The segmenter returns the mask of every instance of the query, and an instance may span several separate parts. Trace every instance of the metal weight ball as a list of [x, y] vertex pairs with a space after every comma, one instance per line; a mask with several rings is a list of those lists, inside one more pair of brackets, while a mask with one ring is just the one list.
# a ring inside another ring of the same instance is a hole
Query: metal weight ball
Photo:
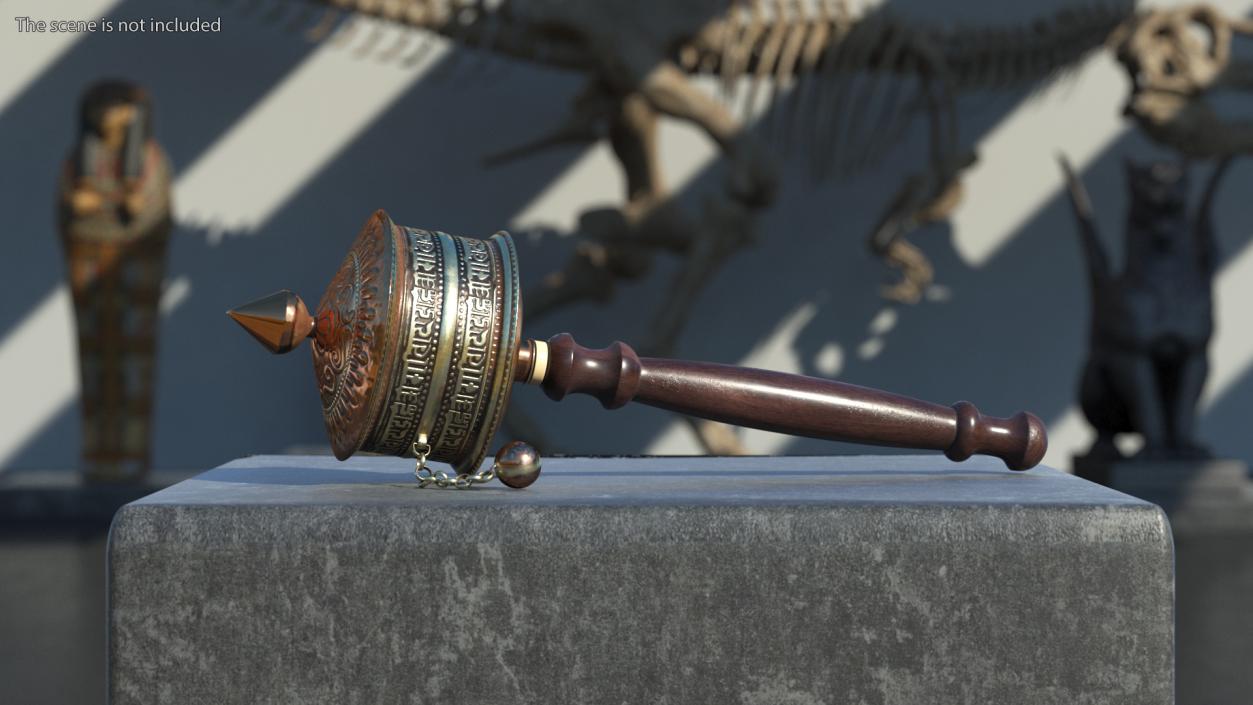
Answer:
[[520, 441], [512, 441], [500, 449], [495, 457], [497, 477], [507, 486], [517, 489], [527, 487], [538, 479], [541, 469], [541, 459], [537, 450], [527, 443]]

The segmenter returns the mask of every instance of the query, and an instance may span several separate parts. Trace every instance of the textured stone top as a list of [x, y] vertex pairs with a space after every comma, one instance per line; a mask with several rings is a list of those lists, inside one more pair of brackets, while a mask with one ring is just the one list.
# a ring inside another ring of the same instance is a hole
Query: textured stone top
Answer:
[[330, 458], [264, 456], [239, 460], [130, 504], [115, 519], [110, 545], [110, 692], [113, 704], [260, 702], [395, 703], [738, 703], [745, 705], [820, 703], [1073, 705], [1170, 705], [1173, 701], [1173, 563], [1169, 527], [1155, 505], [1047, 468], [1013, 473], [992, 459], [953, 463], [937, 456], [549, 459], [537, 483], [519, 491], [495, 483], [467, 490], [417, 488], [411, 461], [386, 457]]
[[1021, 473], [1007, 471], [997, 459], [978, 457], [956, 464], [940, 456], [893, 455], [825, 457], [746, 457], [548, 458], [539, 481], [526, 490], [512, 490], [496, 482], [467, 491], [419, 489], [412, 478], [414, 461], [388, 457], [356, 457], [344, 462], [322, 456], [257, 456], [236, 460], [142, 499], [137, 505], [271, 504], [472, 505], [517, 506], [556, 505], [754, 505], [835, 504], [1067, 506], [1092, 505], [1153, 507], [1141, 500], [1045, 467]]

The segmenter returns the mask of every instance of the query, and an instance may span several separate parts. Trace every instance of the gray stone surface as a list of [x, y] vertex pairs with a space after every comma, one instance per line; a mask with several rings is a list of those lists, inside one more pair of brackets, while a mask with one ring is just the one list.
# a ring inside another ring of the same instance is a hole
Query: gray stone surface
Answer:
[[497, 485], [468, 491], [416, 489], [410, 482], [411, 462], [365, 457], [345, 463], [311, 457], [256, 457], [234, 462], [122, 508], [110, 538], [110, 691], [113, 703], [905, 703], [1172, 703], [1172, 550], [1168, 523], [1156, 506], [1050, 469], [1011, 474], [993, 460], [954, 464], [937, 457], [751, 458], [551, 459], [537, 485], [520, 492]]

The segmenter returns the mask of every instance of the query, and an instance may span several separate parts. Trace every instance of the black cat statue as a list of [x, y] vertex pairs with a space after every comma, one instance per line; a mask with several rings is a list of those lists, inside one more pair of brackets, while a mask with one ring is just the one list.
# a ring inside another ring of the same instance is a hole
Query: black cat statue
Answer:
[[[1227, 704], [1247, 702], [1253, 679], [1246, 655], [1253, 651], [1253, 610], [1247, 609], [1253, 589], [1253, 485], [1246, 462], [1238, 458], [1214, 458], [1195, 436], [1198, 400], [1208, 372], [1207, 347], [1214, 329], [1212, 286], [1218, 261], [1210, 209], [1228, 162], [1217, 163], [1195, 208], [1190, 212], [1187, 168], [1171, 161], [1127, 166], [1130, 205], [1126, 223], [1125, 266], [1115, 275], [1097, 233], [1086, 191], [1063, 160], [1087, 267], [1092, 299], [1090, 341], [1079, 389], [1080, 405], [1097, 436], [1088, 453], [1074, 457], [1074, 474], [1160, 505], [1167, 513], [1175, 554], [1176, 679], [1181, 701]], [[1124, 458], [1114, 442], [1119, 433], [1140, 433], [1145, 444], [1133, 457]]]
[[1080, 406], [1098, 435], [1086, 457], [1098, 461], [1114, 461], [1123, 458], [1114, 441], [1118, 433], [1139, 433], [1145, 442], [1137, 457], [1145, 459], [1204, 458], [1210, 454], [1194, 437], [1196, 407], [1208, 372], [1207, 347], [1213, 332], [1212, 285], [1216, 262], [1209, 208], [1227, 162], [1218, 165], [1194, 214], [1188, 210], [1189, 185], [1185, 166], [1165, 160], [1144, 165], [1126, 163], [1130, 199], [1125, 238], [1125, 265], [1121, 273], [1114, 273], [1097, 231], [1086, 190], [1063, 157], [1062, 164], [1078, 224], [1091, 292], [1090, 347], [1079, 385]]

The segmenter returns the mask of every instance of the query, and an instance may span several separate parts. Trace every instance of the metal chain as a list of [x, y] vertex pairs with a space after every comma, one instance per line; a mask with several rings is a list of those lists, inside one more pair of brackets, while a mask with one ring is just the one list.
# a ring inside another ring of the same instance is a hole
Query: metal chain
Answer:
[[439, 488], [453, 487], [457, 489], [468, 489], [474, 485], [490, 482], [496, 477], [496, 465], [494, 464], [487, 469], [471, 473], [452, 474], [442, 469], [433, 470], [427, 466], [427, 458], [432, 448], [420, 438], [417, 442], [412, 443], [412, 450], [416, 459], [415, 476], [420, 488], [425, 488], [433, 484]]

